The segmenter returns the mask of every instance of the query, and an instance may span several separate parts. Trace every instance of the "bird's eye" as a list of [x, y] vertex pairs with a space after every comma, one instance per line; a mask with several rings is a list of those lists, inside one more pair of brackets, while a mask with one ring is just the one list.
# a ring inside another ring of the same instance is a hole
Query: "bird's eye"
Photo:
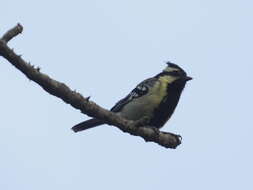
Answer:
[[170, 74], [168, 75], [175, 76], [180, 76], [182, 74], [178, 71], [172, 71], [168, 73]]

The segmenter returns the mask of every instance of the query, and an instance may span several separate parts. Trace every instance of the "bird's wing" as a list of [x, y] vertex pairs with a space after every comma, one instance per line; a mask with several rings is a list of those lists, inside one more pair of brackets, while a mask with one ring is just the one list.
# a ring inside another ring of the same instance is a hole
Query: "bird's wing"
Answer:
[[122, 99], [114, 105], [111, 109], [112, 112], [117, 112], [121, 111], [124, 106], [128, 103], [132, 101], [134, 99], [141, 97], [149, 92], [149, 88], [154, 85], [154, 83], [158, 80], [155, 78], [150, 78], [145, 80], [136, 86], [126, 97]]

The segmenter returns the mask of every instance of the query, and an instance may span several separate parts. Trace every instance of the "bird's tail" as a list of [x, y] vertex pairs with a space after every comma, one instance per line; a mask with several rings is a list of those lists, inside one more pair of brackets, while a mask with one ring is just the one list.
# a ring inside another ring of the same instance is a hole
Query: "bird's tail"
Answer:
[[104, 124], [104, 122], [97, 119], [91, 119], [86, 121], [85, 121], [78, 124], [73, 127], [72, 128], [73, 131], [76, 132], [82, 131], [87, 129], [91, 128]]

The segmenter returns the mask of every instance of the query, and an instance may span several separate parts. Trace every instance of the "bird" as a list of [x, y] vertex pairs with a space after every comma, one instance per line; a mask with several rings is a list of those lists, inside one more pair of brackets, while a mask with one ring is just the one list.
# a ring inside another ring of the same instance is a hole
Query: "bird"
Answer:
[[[166, 122], [170, 119], [175, 109], [178, 104], [181, 94], [185, 86], [188, 81], [192, 80], [192, 77], [187, 76], [187, 73], [180, 67], [174, 63], [168, 62], [164, 70], [158, 74], [153, 77], [147, 79], [138, 84], [127, 96], [119, 101], [112, 107], [110, 111], [113, 112], [122, 117], [129, 120], [136, 121], [144, 117], [148, 119], [147, 127], [148, 125], [156, 129], [159, 129], [164, 126]], [[72, 129], [74, 132], [78, 132], [105, 124], [105, 122], [96, 118], [92, 118], [75, 125]]]

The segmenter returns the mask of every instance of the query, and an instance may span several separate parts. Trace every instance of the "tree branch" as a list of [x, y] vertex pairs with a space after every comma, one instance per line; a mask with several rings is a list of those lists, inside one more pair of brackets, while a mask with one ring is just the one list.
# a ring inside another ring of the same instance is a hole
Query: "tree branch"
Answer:
[[89, 100], [89, 98], [85, 98], [79, 93], [70, 89], [68, 86], [49, 77], [48, 75], [41, 73], [39, 68], [36, 68], [32, 65], [24, 60], [11, 49], [7, 46], [7, 42], [17, 35], [22, 32], [23, 27], [19, 24], [4, 34], [0, 41], [0, 55], [6, 59], [13, 65], [30, 79], [38, 84], [46, 91], [50, 94], [55, 96], [61, 99], [68, 104], [75, 108], [80, 110], [83, 113], [91, 117], [94, 117], [104, 121], [108, 124], [115, 126], [121, 130], [135, 136], [141, 136], [146, 142], [151, 141], [156, 143], [167, 148], [176, 148], [181, 142], [181, 136], [174, 134], [160, 131], [156, 129], [146, 126], [145, 128], [140, 120], [135, 122], [127, 120], [99, 106], [95, 103]]
[[23, 29], [22, 25], [21, 25], [18, 23], [17, 25], [5, 33], [1, 39], [2, 40], [6, 43], [8, 43], [12, 38], [16, 36], [20, 33], [22, 33]]

